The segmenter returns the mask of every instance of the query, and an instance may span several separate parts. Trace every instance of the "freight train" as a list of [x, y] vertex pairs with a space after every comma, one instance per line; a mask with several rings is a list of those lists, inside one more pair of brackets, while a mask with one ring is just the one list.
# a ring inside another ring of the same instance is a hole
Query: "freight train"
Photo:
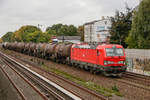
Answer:
[[19, 43], [15, 42], [17, 43], [3, 43], [2, 46], [5, 49], [13, 50], [19, 52], [24, 53], [29, 55], [43, 58], [48, 59], [50, 59], [59, 63], [62, 63], [72, 65], [76, 67], [79, 67], [89, 71], [93, 73], [98, 73], [100, 72], [107, 76], [121, 76], [123, 72], [127, 71], [126, 70], [126, 66], [125, 62], [126, 58], [124, 49], [121, 45], [113, 44], [107, 44], [103, 43], [99, 44], [84, 43], [76, 44], [63, 44], [65, 43], [59, 44], [41, 43]]

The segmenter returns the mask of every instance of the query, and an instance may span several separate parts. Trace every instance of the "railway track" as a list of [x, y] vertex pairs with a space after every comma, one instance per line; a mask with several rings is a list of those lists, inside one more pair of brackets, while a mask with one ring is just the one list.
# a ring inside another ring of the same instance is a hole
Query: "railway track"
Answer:
[[[2, 55], [3, 60], [7, 67], [7, 68], [9, 67], [11, 69], [21, 77], [25, 79], [26, 81], [27, 82], [31, 84], [32, 84], [32, 86], [36, 89], [35, 86], [39, 88], [40, 90], [40, 92], [37, 88], [37, 90], [34, 91], [37, 91], [40, 96], [42, 96], [43, 99], [35, 98], [37, 99], [30, 99], [30, 97], [28, 97], [28, 99], [26, 99], [27, 97], [27, 95], [25, 95], [19, 91], [19, 93], [23, 100], [78, 100], [82, 100], [82, 98], [75, 95], [62, 88], [56, 84], [47, 80], [43, 77], [32, 71], [24, 67], [26, 66], [22, 65], [14, 60], [10, 58], [7, 56], [3, 55], [0, 53], [1, 57]], [[17, 88], [17, 85], [14, 86]], [[8, 73], [6, 72], [5, 72], [6, 74]], [[31, 80], [32, 82], [32, 83], [30, 82]], [[1, 68], [3, 71], [2, 67]], [[26, 79], [24, 78], [28, 78]]]
[[[17, 91], [17, 92], [20, 96], [22, 100], [30, 100], [34, 99], [45, 100], [49, 100], [42, 94], [44, 93], [41, 93], [38, 89], [34, 87], [34, 85], [25, 78], [16, 70], [12, 67], [11, 66], [3, 65], [5, 66], [0, 66], [1, 71], [4, 73], [10, 82]], [[31, 98], [31, 95], [29, 95], [30, 93], [33, 94]], [[20, 82], [18, 80], [19, 78]]]
[[144, 90], [146, 90], [150, 92], [150, 77], [145, 75], [135, 73], [129, 72], [125, 72], [122, 77], [121, 79], [116, 79], [117, 81], [130, 85], [134, 87], [140, 88]]
[[[66, 79], [53, 73], [49, 72], [48, 72], [44, 70], [39, 67], [34, 67], [36, 68], [43, 71], [43, 72], [48, 73], [48, 74], [58, 78], [61, 80], [62, 80], [75, 87], [80, 89], [81, 90], [86, 92], [93, 96], [98, 98], [98, 100], [107, 100], [109, 99], [101, 95], [96, 92], [89, 90], [74, 83], [70, 81], [69, 81]], [[3, 55], [4, 58], [7, 62], [8, 63], [11, 65], [21, 66], [19, 63], [14, 60], [15, 61], [11, 60], [12, 58], [7, 57], [9, 56]], [[85, 99], [83, 98], [78, 95], [77, 94], [78, 98], [81, 98], [79, 99], [75, 99], [78, 100], [82, 99], [83, 100]], [[67, 99], [69, 98], [65, 99], [61, 98], [62, 99], [58, 98], [58, 100], [68, 100], [72, 98]], [[19, 71], [23, 73], [21, 70], [23, 70], [17, 67]], [[39, 84], [42, 80], [39, 79], [39, 78], [35, 81], [39, 80], [41, 81], [38, 81]], [[27, 76], [31, 76], [29, 74], [25, 74], [27, 75], [23, 75], [27, 77]], [[48, 89], [49, 86], [45, 86], [45, 89]], [[44, 93], [47, 94], [45, 95], [49, 97], [48, 93]], [[44, 91], [48, 91], [50, 90], [46, 90]], [[31, 81], [31, 78], [27, 78], [30, 79]], [[0, 53], [1, 55], [3, 54], [1, 53]], [[22, 66], [24, 66], [23, 64]], [[41, 86], [40, 84], [39, 86]], [[57, 95], [56, 97], [58, 97]]]
[[124, 75], [125, 78], [129, 78], [133, 80], [131, 81], [135, 81], [135, 82], [146, 86], [150, 86], [150, 76], [148, 76], [144, 75], [131, 72], [126, 72]]
[[[124, 86], [125, 84], [128, 88], [128, 86], [132, 87], [136, 87], [134, 88], [136, 92], [136, 89], [140, 91], [147, 91], [145, 92], [149, 94], [150, 90], [150, 89], [147, 84], [149, 84], [148, 78], [150, 77], [148, 76], [147, 76], [139, 74], [136, 75], [136, 73], [128, 73], [128, 72], [124, 74], [122, 78], [115, 78], [114, 81], [118, 81], [118, 83], [124, 83]], [[42, 71], [42, 69], [36, 66], [34, 62], [33, 64], [31, 59], [31, 61], [29, 60], [27, 60], [23, 58], [23, 59], [18, 58], [14, 60], [16, 60], [18, 59], [18, 61], [21, 60], [19, 61], [23, 60], [21, 61], [27, 63], [25, 64], [24, 65], [28, 64], [26, 65], [32, 65], [32, 63], [34, 67], [35, 65], [35, 68], [41, 69]], [[142, 95], [145, 96], [145, 95], [146, 94]], [[16, 58], [15, 55], [14, 57]], [[50, 73], [49, 71], [48, 73]], [[102, 98], [101, 100], [103, 100]]]

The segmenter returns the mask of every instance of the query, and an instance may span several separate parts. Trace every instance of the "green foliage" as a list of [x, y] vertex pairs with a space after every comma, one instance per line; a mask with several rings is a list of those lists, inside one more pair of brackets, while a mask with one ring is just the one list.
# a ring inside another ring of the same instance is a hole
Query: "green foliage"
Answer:
[[11, 42], [11, 39], [13, 32], [7, 32], [6, 34], [2, 36], [2, 41], [5, 42]]
[[4, 42], [3, 41], [1, 37], [0, 39], [0, 43]]
[[58, 33], [60, 28], [61, 28], [62, 24], [55, 24], [51, 27], [47, 27], [46, 32], [47, 30], [47, 32], [51, 30], [55, 30], [56, 32], [57, 33]]
[[48, 33], [44, 33], [40, 31], [36, 31], [32, 33], [31, 33], [26, 36], [26, 42], [34, 42], [36, 43], [43, 42], [41, 43], [45, 42], [49, 42], [50, 40], [50, 35]]
[[119, 92], [119, 90], [117, 86], [115, 85], [113, 86], [112, 87], [113, 92], [114, 91]]
[[12, 34], [12, 39], [13, 41], [22, 42], [27, 42], [28, 38], [27, 37], [28, 35], [34, 33], [36, 31], [42, 31], [40, 29], [35, 26], [28, 25], [26, 26], [22, 26], [19, 30], [15, 31], [13, 35]]
[[24, 26], [23, 26], [18, 30], [13, 33], [11, 32], [9, 32], [2, 37], [3, 41], [10, 42], [12, 41], [13, 43], [14, 41], [21, 42], [33, 42], [37, 43], [42, 42], [50, 42], [51, 36], [61, 36], [59, 35], [66, 36], [73, 36], [78, 35], [77, 28], [73, 25], [66, 25], [60, 24], [56, 24], [51, 27], [48, 27], [46, 30], [46, 32], [42, 32], [40, 29], [35, 26], [30, 25]]
[[126, 42], [127, 42], [129, 46], [127, 47], [132, 48], [148, 49], [150, 48], [150, 9], [149, 4], [150, 6], [150, 0], [144, 0], [140, 3], [139, 8], [137, 12], [135, 10], [134, 14], [132, 26], [132, 28], [129, 35], [126, 40]]
[[126, 37], [127, 37], [129, 32], [131, 29], [132, 19], [131, 21], [132, 15], [132, 11], [127, 5], [126, 7], [126, 11], [125, 13], [117, 11], [116, 12], [115, 16], [111, 18], [112, 24], [112, 26], [110, 32], [111, 36], [110, 41], [112, 43], [120, 44], [124, 46], [126, 49], [127, 45], [125, 42]]
[[77, 30], [77, 31], [81, 37], [81, 41], [84, 41], [84, 26], [79, 26]]
[[9, 32], [2, 37], [3, 41], [6, 42], [10, 42], [14, 41], [21, 42], [36, 42], [34, 43], [43, 42], [49, 42], [50, 40], [50, 34], [46, 33], [48, 32], [43, 33], [40, 29], [35, 26], [27, 25], [28, 26], [23, 26], [18, 30], [13, 33], [11, 32]]
[[67, 25], [59, 24], [55, 24], [51, 27], [48, 27], [46, 30], [47, 33], [51, 35], [60, 36], [60, 35], [63, 36], [61, 35], [68, 36], [73, 36], [78, 35], [77, 32], [77, 28], [73, 25]]

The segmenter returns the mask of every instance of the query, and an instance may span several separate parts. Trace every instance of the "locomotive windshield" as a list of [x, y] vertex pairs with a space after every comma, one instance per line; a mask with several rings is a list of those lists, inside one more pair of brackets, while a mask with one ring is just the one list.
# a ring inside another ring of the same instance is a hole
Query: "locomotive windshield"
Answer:
[[124, 56], [123, 49], [124, 48], [106, 48], [106, 56]]

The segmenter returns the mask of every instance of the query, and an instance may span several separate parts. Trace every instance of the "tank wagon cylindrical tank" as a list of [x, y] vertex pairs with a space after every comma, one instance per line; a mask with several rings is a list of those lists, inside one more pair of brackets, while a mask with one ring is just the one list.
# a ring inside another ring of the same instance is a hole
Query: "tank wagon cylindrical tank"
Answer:
[[24, 53], [29, 54], [29, 51], [30, 43], [25, 43], [24, 49]]
[[56, 48], [54, 50], [54, 54], [56, 59], [60, 61], [64, 61], [63, 62], [68, 58], [70, 57], [71, 49], [72, 44], [60, 44], [56, 45]]
[[12, 43], [6, 43], [6, 44], [5, 48], [8, 49], [12, 49]]
[[11, 49], [15, 51], [17, 51], [16, 47], [17, 49], [17, 42], [14, 43], [11, 43]]
[[16, 51], [21, 52], [25, 51], [24, 50], [24, 48], [25, 44], [22, 42], [18, 43], [17, 43], [15, 47], [16, 47]]
[[15, 51], [19, 52], [19, 47], [20, 43], [16, 43], [15, 47]]
[[4, 43], [2, 43], [2, 47], [5, 49], [9, 49], [10, 45], [10, 43], [6, 42]]
[[29, 46], [29, 54], [33, 56], [35, 55], [35, 51], [36, 45], [35, 43], [30, 43]]
[[40, 54], [43, 59], [45, 56], [45, 49], [47, 45], [46, 43], [42, 43], [40, 46]]
[[63, 49], [62, 47], [62, 51], [61, 55], [65, 57], [70, 57], [71, 53], [71, 48], [72, 44], [66, 44], [68, 45], [64, 45]]
[[45, 57], [47, 59], [48, 59], [54, 54], [54, 50], [57, 44], [46, 44], [44, 51]]
[[42, 43], [37, 43], [36, 46], [36, 55], [37, 57], [41, 57], [41, 50], [40, 50], [42, 46]]

